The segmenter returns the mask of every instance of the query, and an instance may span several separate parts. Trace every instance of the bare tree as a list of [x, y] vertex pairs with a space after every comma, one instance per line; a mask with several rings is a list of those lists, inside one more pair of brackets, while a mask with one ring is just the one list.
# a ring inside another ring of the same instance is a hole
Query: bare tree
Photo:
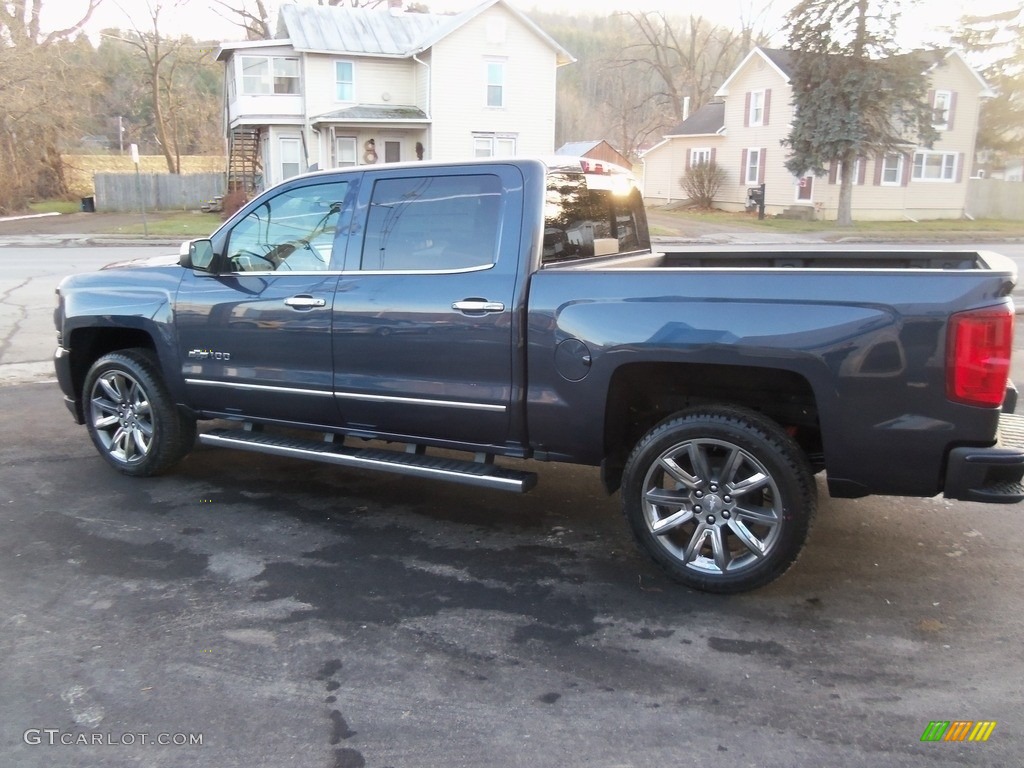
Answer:
[[61, 195], [67, 192], [60, 150], [62, 139], [73, 125], [91, 89], [86, 74], [73, 66], [81, 45], [70, 40], [88, 20], [101, 0], [83, 0], [77, 10], [65, 17], [78, 18], [76, 22], [44, 34], [41, 25], [44, 0], [15, 0], [0, 3], [0, 211], [19, 210], [33, 197]]
[[682, 23], [670, 19], [662, 12], [622, 11], [621, 15], [631, 20], [640, 37], [638, 41], [624, 47], [619, 58], [620, 65], [641, 67], [658, 82], [654, 95], [662, 101], [671, 121], [678, 123], [685, 118], [684, 99], [688, 96], [695, 107], [704, 105], [752, 45], [763, 41], [750, 27], [740, 33], [712, 24], [701, 17], [691, 16]]
[[[160, 15], [165, 8], [160, 1], [145, 0], [150, 24], [146, 31], [141, 30], [130, 15], [125, 12], [134, 33], [118, 39], [141, 52], [146, 62], [147, 78], [152, 99], [153, 119], [155, 135], [170, 173], [180, 173], [180, 154], [177, 149], [174, 132], [169, 125], [168, 105], [174, 88], [174, 78], [177, 66], [177, 55], [185, 43], [183, 38], [173, 39], [165, 37], [160, 30]], [[174, 0], [170, 7], [181, 7], [189, 0]]]
[[236, 0], [232, 3], [227, 0], [214, 0], [215, 4], [228, 13], [217, 10], [218, 14], [228, 19], [244, 30], [247, 40], [272, 39], [273, 31], [270, 14], [265, 0], [252, 0], [248, 3], [244, 0]]
[[84, 10], [80, 11], [79, 20], [64, 28], [52, 31], [43, 36], [41, 30], [41, 13], [45, 4], [44, 0], [13, 0], [0, 3], [0, 38], [15, 46], [23, 44], [45, 46], [58, 41], [68, 39], [82, 29], [103, 0], [83, 0]]

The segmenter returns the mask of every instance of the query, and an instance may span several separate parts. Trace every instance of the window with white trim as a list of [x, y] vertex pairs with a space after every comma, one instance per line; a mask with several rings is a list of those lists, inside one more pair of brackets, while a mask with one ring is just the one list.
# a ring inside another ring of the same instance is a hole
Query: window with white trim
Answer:
[[279, 140], [279, 145], [281, 176], [282, 180], [295, 176], [301, 172], [302, 160], [302, 150], [300, 138], [282, 137]]
[[750, 92], [750, 101], [749, 126], [755, 127], [764, 125], [764, 119], [766, 98], [766, 94], [764, 90]]
[[335, 61], [335, 81], [336, 89], [335, 100], [343, 102], [351, 102], [355, 100], [354, 87], [354, 63], [350, 61]]
[[486, 105], [490, 107], [504, 108], [505, 63], [496, 61], [488, 61], [486, 64], [487, 82]]
[[932, 106], [933, 110], [933, 127], [939, 130], [947, 130], [949, 126], [949, 116], [952, 103], [952, 93], [947, 90], [939, 90], [934, 92], [934, 98]]
[[744, 184], [760, 184], [760, 176], [761, 148], [751, 148], [747, 150], [746, 164], [744, 170]]
[[[854, 163], [853, 170], [853, 184], [856, 185], [861, 183], [860, 176], [861, 162], [861, 158], [857, 157]], [[845, 168], [844, 163], [840, 161], [837, 167], [836, 183], [841, 185], [844, 173]]]
[[950, 152], [941, 152], [926, 150], [915, 151], [912, 173], [912, 179], [919, 181], [929, 181], [952, 182], [956, 177], [956, 170], [957, 154]]
[[474, 139], [474, 157], [511, 157], [516, 155], [516, 136], [504, 136], [493, 134], [475, 134]]
[[242, 92], [247, 95], [277, 94], [282, 95], [296, 95], [300, 93], [299, 82], [299, 62], [298, 58], [257, 56], [241, 56], [242, 76]]
[[349, 167], [357, 165], [357, 141], [355, 137], [336, 137], [335, 142], [335, 163], [336, 167]]
[[690, 166], [693, 167], [710, 163], [711, 159], [711, 148], [692, 148], [690, 154]]
[[904, 157], [902, 153], [893, 153], [885, 155], [882, 161], [882, 166], [880, 184], [883, 186], [901, 186], [902, 184], [904, 169]]

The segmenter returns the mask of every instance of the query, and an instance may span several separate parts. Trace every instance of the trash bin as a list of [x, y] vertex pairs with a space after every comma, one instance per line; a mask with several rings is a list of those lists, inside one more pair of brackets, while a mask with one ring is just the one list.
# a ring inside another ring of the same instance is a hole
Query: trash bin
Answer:
[[89, 196], [81, 198], [81, 212], [95, 212], [95, 196]]

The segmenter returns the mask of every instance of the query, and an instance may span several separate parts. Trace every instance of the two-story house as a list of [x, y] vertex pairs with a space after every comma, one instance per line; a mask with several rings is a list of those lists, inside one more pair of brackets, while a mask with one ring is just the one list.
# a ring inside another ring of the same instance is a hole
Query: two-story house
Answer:
[[226, 67], [225, 118], [229, 144], [229, 187], [262, 188], [306, 170], [419, 159], [446, 159], [552, 153], [554, 148], [556, 70], [575, 59], [525, 15], [505, 0], [486, 0], [458, 16], [403, 12], [401, 0], [391, 0], [391, 8], [380, 10], [327, 6], [282, 5], [276, 39], [222, 43], [217, 57]]
[[[803, 206], [819, 218], [836, 219], [842, 168], [833, 162], [826, 176], [794, 178], [784, 166], [789, 150], [780, 143], [789, 133], [793, 117], [790, 51], [756, 48], [741, 62], [716, 92], [716, 99], [690, 116], [643, 156], [645, 197], [652, 204], [686, 200], [681, 181], [691, 165], [713, 159], [727, 174], [714, 206], [735, 212], [746, 208], [749, 189], [764, 183], [766, 210], [770, 215]], [[882, 156], [860, 158], [854, 168], [853, 215], [858, 220], [953, 218], [963, 216], [981, 101], [992, 94], [982, 78], [957, 51], [935, 51], [920, 55], [930, 81], [929, 99], [933, 107], [939, 136], [931, 148], [913, 146]]]

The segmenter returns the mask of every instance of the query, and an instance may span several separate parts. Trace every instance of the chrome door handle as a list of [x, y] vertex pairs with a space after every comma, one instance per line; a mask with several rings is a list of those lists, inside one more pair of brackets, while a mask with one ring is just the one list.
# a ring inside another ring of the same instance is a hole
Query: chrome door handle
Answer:
[[290, 307], [304, 309], [326, 307], [326, 300], [322, 298], [317, 298], [307, 295], [299, 295], [284, 300], [284, 304]]
[[469, 300], [457, 301], [452, 304], [452, 309], [464, 312], [503, 312], [506, 306], [501, 302], [494, 302], [483, 300], [475, 300]]

